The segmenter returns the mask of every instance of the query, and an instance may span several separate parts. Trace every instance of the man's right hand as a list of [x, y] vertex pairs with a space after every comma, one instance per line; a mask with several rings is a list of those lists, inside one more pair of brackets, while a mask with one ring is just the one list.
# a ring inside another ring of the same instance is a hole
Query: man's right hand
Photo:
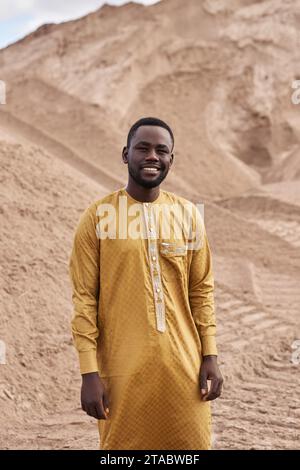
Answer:
[[103, 383], [97, 372], [82, 374], [81, 402], [82, 409], [89, 415], [97, 419], [107, 419], [109, 412], [109, 404], [108, 399], [107, 392]]

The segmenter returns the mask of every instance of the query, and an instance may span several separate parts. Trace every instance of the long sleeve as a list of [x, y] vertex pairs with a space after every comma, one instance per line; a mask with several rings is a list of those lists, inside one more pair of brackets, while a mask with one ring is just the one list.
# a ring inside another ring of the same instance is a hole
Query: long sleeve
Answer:
[[189, 300], [192, 313], [202, 345], [202, 355], [217, 355], [217, 350], [215, 337], [216, 331], [216, 323], [214, 309], [214, 282], [212, 268], [212, 264], [211, 253], [204, 224], [202, 221], [202, 242], [200, 248], [193, 250], [189, 279]]
[[97, 349], [97, 340], [99, 333], [97, 322], [99, 287], [99, 241], [96, 235], [95, 220], [95, 216], [91, 205], [83, 214], [76, 230], [71, 255], [69, 262], [69, 270], [72, 286], [72, 299], [74, 308], [74, 312], [71, 324], [74, 344], [79, 354], [80, 370], [82, 374], [92, 372], [98, 371], [97, 357], [96, 353]]

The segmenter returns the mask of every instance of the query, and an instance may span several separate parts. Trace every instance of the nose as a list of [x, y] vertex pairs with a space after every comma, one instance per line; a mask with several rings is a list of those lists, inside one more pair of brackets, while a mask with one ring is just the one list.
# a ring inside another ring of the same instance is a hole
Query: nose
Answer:
[[146, 153], [148, 154], [147, 155], [145, 159], [147, 161], [155, 161], [155, 162], [159, 161], [159, 157], [157, 156], [154, 148], [152, 148], [148, 150], [150, 151]]

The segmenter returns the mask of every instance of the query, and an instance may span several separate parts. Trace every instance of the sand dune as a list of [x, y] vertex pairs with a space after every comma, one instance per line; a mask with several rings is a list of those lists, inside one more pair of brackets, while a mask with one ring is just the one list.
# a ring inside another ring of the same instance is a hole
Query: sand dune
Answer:
[[96, 425], [80, 409], [80, 377], [69, 326], [72, 309], [67, 265], [74, 231], [81, 213], [91, 202], [126, 183], [126, 168], [121, 161], [121, 151], [126, 142], [128, 127], [141, 116], [156, 115], [170, 122], [175, 134], [175, 164], [164, 187], [194, 201], [205, 203], [205, 220], [214, 258], [220, 362], [225, 379], [223, 396], [213, 404], [214, 424], [214, 447], [218, 449], [298, 449], [300, 433], [299, 365], [291, 363], [293, 341], [300, 338], [299, 310], [300, 298], [300, 160], [299, 107], [291, 103], [292, 83], [299, 75], [299, 1], [260, 1], [164, 0], [150, 7], [130, 3], [121, 7], [106, 6], [80, 19], [58, 25], [46, 25], [15, 44], [0, 51], [0, 79], [7, 82], [7, 104], [0, 107], [0, 180], [1, 263], [0, 278], [1, 306], [0, 339], [7, 344], [6, 365], [0, 365], [1, 448], [94, 449], [98, 446]]

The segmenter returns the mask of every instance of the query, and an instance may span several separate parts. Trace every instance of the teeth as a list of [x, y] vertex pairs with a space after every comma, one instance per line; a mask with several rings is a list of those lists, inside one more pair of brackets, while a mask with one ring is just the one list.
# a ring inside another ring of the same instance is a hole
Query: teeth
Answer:
[[146, 167], [143, 168], [145, 171], [156, 172], [159, 170], [156, 168]]

